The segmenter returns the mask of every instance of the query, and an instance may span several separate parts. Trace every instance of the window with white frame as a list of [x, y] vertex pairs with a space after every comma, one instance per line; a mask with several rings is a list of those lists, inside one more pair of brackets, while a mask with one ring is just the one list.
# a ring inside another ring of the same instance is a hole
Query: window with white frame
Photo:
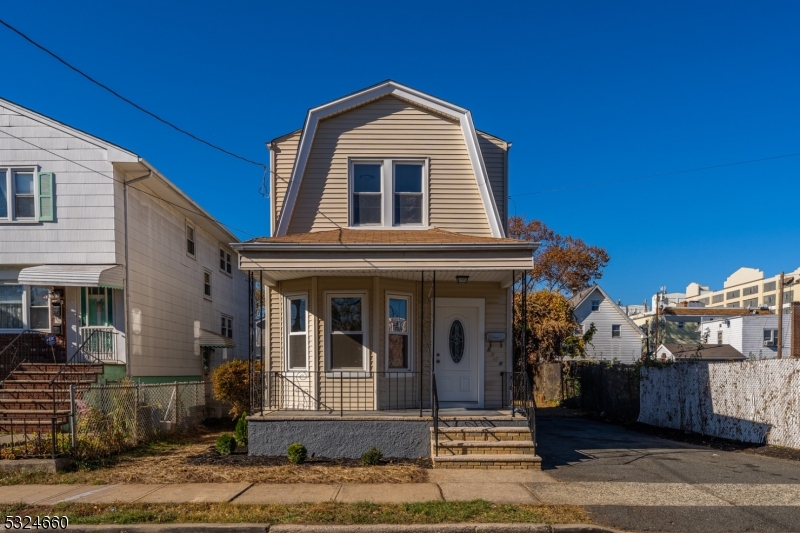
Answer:
[[411, 296], [389, 294], [387, 298], [387, 362], [388, 370], [392, 371], [411, 370], [411, 359], [410, 355], [412, 343], [411, 334]]
[[233, 328], [232, 326], [233, 322], [233, 318], [227, 315], [221, 314], [221, 336], [233, 339]]
[[220, 255], [220, 270], [224, 272], [229, 275], [233, 274], [232, 273], [231, 254], [222, 248], [221, 247], [219, 251]]
[[617, 338], [621, 336], [621, 326], [619, 325], [612, 325], [612, 338]]
[[287, 336], [287, 369], [292, 370], [306, 370], [308, 366], [307, 310], [307, 299], [305, 294], [287, 296], [286, 300], [287, 310], [286, 316], [287, 322], [286, 326]]
[[0, 330], [7, 329], [17, 330], [18, 329], [23, 329], [23, 300], [24, 290], [22, 285], [0, 285]]
[[717, 333], [717, 345], [722, 345], [723, 343], [723, 332], [722, 330], [718, 330]]
[[592, 300], [591, 303], [591, 310], [594, 311], [598, 311], [599, 309], [600, 304], [600, 300]]
[[204, 270], [203, 278], [204, 280], [204, 286], [203, 290], [204, 298], [211, 299], [212, 295], [211, 272], [207, 270]]
[[366, 370], [368, 358], [366, 344], [367, 320], [366, 299], [365, 295], [347, 294], [349, 295], [329, 295], [328, 300], [328, 306], [329, 318], [327, 351], [328, 357], [328, 366], [330, 370]]
[[422, 160], [388, 159], [356, 160], [350, 162], [349, 176], [350, 202], [350, 226], [396, 227], [401, 226], [425, 226], [427, 222], [427, 203], [426, 199], [427, 181], [427, 162]]
[[195, 231], [193, 226], [186, 224], [186, 238], [187, 254], [195, 258]]
[[776, 348], [777, 344], [777, 336], [778, 332], [777, 329], [763, 329], [763, 344], [765, 347]]
[[53, 188], [53, 173], [37, 173], [35, 168], [24, 168], [0, 167], [0, 221], [15, 221], [24, 222], [53, 221], [54, 217]]
[[46, 331], [50, 331], [50, 310], [49, 289], [45, 287], [29, 286], [30, 300], [30, 306], [29, 310], [30, 316], [30, 329]]

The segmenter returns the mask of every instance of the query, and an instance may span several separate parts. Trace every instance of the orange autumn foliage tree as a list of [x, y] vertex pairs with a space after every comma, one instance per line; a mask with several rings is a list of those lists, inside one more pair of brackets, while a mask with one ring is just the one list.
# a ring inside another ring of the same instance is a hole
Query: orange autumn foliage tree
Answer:
[[[541, 243], [534, 255], [534, 268], [529, 273], [527, 292], [527, 324], [525, 352], [530, 363], [544, 362], [583, 357], [595, 331], [593, 323], [586, 331], [580, 331], [580, 326], [574, 316], [574, 310], [567, 295], [588, 287], [602, 277], [603, 270], [610, 260], [604, 248], [587, 244], [582, 239], [558, 234], [541, 221], [525, 219], [521, 217], [510, 217], [509, 222], [509, 237]], [[523, 325], [521, 285], [516, 284], [514, 300], [515, 323], [513, 328], [517, 346], [521, 346]]]

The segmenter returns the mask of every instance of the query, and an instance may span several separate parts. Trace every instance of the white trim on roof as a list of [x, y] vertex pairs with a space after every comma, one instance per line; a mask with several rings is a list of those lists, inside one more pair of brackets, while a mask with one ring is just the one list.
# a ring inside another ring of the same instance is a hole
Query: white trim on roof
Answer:
[[392, 81], [387, 81], [375, 86], [312, 109], [308, 112], [304, 126], [283, 207], [271, 236], [284, 236], [287, 232], [319, 121], [329, 116], [370, 102], [382, 97], [391, 95], [455, 118], [459, 121], [489, 225], [494, 237], [505, 237], [502, 221], [495, 203], [471, 114], [468, 110]]

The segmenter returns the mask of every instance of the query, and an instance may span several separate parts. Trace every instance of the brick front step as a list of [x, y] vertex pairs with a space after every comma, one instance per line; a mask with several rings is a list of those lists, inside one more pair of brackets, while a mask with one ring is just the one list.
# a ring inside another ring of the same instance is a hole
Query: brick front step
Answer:
[[484, 469], [541, 469], [541, 457], [534, 455], [482, 455], [475, 454], [471, 455], [440, 455], [433, 458], [433, 462], [434, 468]]
[[[531, 433], [527, 427], [439, 427], [439, 441], [482, 441], [496, 442], [505, 441], [531, 441]], [[431, 435], [433, 438], [433, 428], [431, 428]]]
[[535, 455], [535, 446], [531, 440], [523, 441], [443, 441], [439, 440], [439, 455]]

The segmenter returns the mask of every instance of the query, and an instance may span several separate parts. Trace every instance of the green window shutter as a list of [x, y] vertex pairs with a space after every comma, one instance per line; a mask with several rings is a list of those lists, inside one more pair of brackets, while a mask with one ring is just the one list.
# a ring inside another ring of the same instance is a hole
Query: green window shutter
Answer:
[[86, 311], [87, 303], [87, 295], [85, 287], [81, 287], [81, 326], [87, 326], [87, 315]]
[[106, 291], [107, 295], [107, 322], [108, 320], [107, 326], [113, 326], [113, 302], [112, 297], [113, 289], [107, 287]]
[[54, 206], [53, 183], [53, 173], [45, 172], [38, 173], [39, 183], [39, 204], [40, 212], [39, 221], [54, 221]]

